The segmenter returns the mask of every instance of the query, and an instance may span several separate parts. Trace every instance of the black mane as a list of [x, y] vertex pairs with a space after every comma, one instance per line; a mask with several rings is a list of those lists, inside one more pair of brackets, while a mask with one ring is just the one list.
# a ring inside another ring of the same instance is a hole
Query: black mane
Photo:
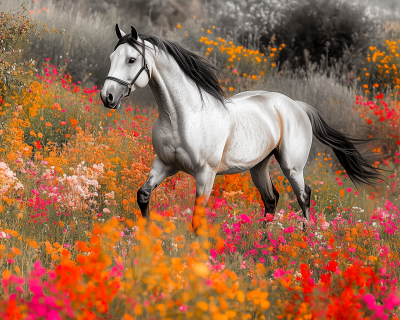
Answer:
[[[224, 104], [227, 98], [220, 85], [219, 80], [222, 73], [218, 68], [203, 58], [191, 52], [174, 42], [163, 39], [153, 35], [140, 34], [139, 38], [149, 42], [164, 52], [169, 53], [175, 60], [184, 73], [195, 83], [199, 90], [201, 96], [202, 96], [201, 89], [203, 90]], [[137, 41], [131, 34], [127, 34], [120, 39], [115, 47], [115, 49], [122, 44], [127, 43], [133, 47], [141, 53], [144, 43]], [[141, 47], [141, 50], [137, 47]]]

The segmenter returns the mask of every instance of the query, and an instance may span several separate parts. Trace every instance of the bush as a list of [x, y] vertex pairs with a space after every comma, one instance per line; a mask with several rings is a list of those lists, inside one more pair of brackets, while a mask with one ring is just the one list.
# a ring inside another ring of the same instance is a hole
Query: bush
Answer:
[[343, 58], [346, 52], [350, 51], [354, 55], [352, 64], [356, 64], [361, 55], [365, 53], [371, 41], [370, 39], [376, 34], [377, 26], [375, 22], [367, 12], [363, 6], [341, 1], [305, 0], [285, 10], [283, 14], [281, 23], [267, 33], [261, 40], [261, 44], [267, 44], [271, 34], [275, 34], [277, 40], [283, 42], [287, 45], [280, 58], [280, 62], [287, 60], [294, 64], [305, 65], [308, 61], [315, 62], [319, 62], [322, 55], [327, 63], [331, 63], [331, 59], [338, 60]]
[[283, 43], [287, 46], [282, 52], [279, 59], [280, 66], [287, 61], [292, 68], [303, 67], [310, 63], [320, 63], [322, 56], [325, 67], [330, 66], [340, 59], [346, 60], [348, 69], [359, 63], [359, 59], [366, 51], [377, 30], [377, 25], [375, 21], [363, 5], [339, 0], [335, 1], [317, 0], [304, 0], [273, 3], [267, 0], [260, 1], [250, 0], [246, 1], [232, 0], [227, 3], [219, 2], [215, 9], [217, 17], [216, 22], [219, 26], [226, 25], [232, 30], [239, 42], [246, 46], [253, 46], [266, 53], [271, 40], [275, 38], [278, 43]]
[[[3, 134], [15, 135], [19, 135], [10, 124], [14, 116], [16, 118], [23, 108], [23, 102], [16, 100], [16, 96], [27, 90], [33, 80], [35, 61], [29, 58], [23, 59], [23, 54], [30, 43], [28, 36], [37, 37], [38, 33], [39, 22], [34, 20], [29, 17], [27, 9], [24, 5], [20, 5], [9, 11], [0, 11], [0, 115], [1, 119], [0, 124], [0, 145], [3, 146], [4, 140]], [[43, 32], [49, 32], [48, 28], [43, 25]], [[0, 10], [4, 9], [0, 2]]]

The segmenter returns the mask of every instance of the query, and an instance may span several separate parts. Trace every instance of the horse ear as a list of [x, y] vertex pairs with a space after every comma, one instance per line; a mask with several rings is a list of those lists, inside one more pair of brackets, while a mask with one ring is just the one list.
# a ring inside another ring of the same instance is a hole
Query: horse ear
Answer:
[[138, 40], [138, 33], [136, 29], [132, 26], [131, 27], [131, 33], [132, 37], [136, 40]]
[[120, 39], [124, 36], [126, 35], [122, 30], [121, 31], [119, 27], [117, 23], [115, 27], [116, 33], [118, 38]]

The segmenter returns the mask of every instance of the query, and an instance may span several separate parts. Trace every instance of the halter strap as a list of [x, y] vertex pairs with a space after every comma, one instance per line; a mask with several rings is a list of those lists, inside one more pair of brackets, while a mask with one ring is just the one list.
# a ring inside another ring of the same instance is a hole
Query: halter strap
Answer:
[[145, 70], [150, 80], [150, 74], [148, 66], [145, 59], [145, 44], [143, 39], [143, 53], [141, 54], [143, 58], [143, 65], [131, 82], [125, 81], [121, 79], [114, 77], [108, 76], [104, 79], [112, 80], [125, 86], [128, 88], [128, 94], [123, 97], [127, 97], [130, 95], [132, 86], [136, 81], [143, 71], [144, 70]]

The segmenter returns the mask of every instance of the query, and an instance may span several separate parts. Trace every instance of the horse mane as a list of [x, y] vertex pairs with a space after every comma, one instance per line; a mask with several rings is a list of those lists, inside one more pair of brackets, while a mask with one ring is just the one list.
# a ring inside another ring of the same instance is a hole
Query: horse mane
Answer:
[[[140, 34], [139, 37], [144, 40], [150, 42], [153, 46], [157, 46], [160, 50], [171, 55], [185, 74], [187, 76], [195, 83], [200, 93], [202, 99], [203, 101], [203, 96], [201, 90], [202, 89], [209, 94], [218, 100], [223, 104], [227, 99], [226, 95], [220, 85], [219, 81], [223, 72], [207, 60], [187, 50], [178, 44], [174, 42], [152, 35]], [[128, 43], [142, 54], [142, 50], [138, 50], [138, 46], [143, 48], [144, 43], [137, 41], [131, 34], [127, 34], [120, 38], [114, 50], [121, 44]]]

